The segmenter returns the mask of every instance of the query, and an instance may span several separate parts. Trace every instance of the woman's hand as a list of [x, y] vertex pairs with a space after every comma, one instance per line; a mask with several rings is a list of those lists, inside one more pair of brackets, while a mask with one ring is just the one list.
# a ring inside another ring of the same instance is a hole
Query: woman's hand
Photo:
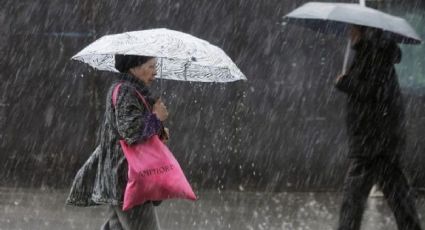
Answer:
[[153, 108], [152, 112], [157, 116], [160, 121], [165, 121], [168, 117], [168, 113], [167, 109], [165, 105], [162, 101], [161, 99], [158, 99], [153, 106]]

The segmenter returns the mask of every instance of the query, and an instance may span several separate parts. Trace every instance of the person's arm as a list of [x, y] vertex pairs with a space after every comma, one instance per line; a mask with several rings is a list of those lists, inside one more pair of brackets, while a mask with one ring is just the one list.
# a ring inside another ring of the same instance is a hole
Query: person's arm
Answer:
[[144, 104], [140, 101], [136, 92], [136, 89], [130, 86], [122, 85], [118, 93], [115, 109], [116, 124], [119, 135], [130, 145], [140, 141], [144, 141], [156, 134], [159, 134], [161, 129], [161, 122], [156, 115], [150, 112], [149, 111]]
[[380, 85], [376, 78], [378, 77], [377, 69], [378, 71], [379, 67], [372, 65], [372, 61], [369, 57], [365, 57], [360, 60], [354, 63], [350, 70], [347, 74], [338, 77], [336, 84], [336, 88], [345, 93], [351, 96], [355, 97], [359, 100], [365, 101], [375, 97], [379, 89]]

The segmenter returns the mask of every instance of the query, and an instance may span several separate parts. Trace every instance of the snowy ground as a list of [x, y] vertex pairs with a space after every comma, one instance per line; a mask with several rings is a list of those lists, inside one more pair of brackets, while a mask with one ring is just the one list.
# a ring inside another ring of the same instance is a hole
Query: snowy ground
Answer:
[[[341, 197], [340, 193], [272, 193], [231, 192], [205, 191], [199, 194], [199, 201], [195, 202], [176, 200], [163, 202], [157, 209], [158, 216], [163, 230], [186, 230], [203, 229], [214, 230], [218, 229], [249, 230], [259, 229], [318, 230], [335, 229]], [[75, 229], [98, 229], [104, 220], [107, 212], [107, 208], [103, 206], [92, 208], [77, 208], [63, 205], [68, 191], [63, 190], [45, 191], [41, 190], [0, 188], [0, 229], [26, 229], [30, 230], [47, 229], [58, 229], [62, 230]], [[383, 198], [370, 198], [363, 222], [363, 230], [396, 230], [396, 226], [392, 215]], [[425, 227], [425, 198], [421, 197], [418, 201], [418, 207], [422, 222]]]

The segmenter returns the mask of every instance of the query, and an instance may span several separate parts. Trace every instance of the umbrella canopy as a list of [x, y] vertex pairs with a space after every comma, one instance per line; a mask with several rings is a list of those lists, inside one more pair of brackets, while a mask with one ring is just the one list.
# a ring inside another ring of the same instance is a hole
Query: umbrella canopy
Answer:
[[207, 82], [228, 82], [240, 80], [246, 80], [245, 76], [231, 59], [227, 56], [223, 50], [213, 45], [206, 41], [182, 32], [162, 28], [128, 32], [117, 34], [103, 36], [92, 43], [71, 58], [86, 63], [95, 68], [101, 70], [116, 72], [114, 54], [150, 56], [158, 58], [158, 66], [160, 74], [159, 78], [177, 80]]
[[330, 32], [334, 32], [340, 34], [345, 33], [348, 25], [359, 25], [383, 30], [385, 35], [401, 43], [412, 44], [417, 44], [421, 43], [421, 39], [410, 25], [402, 18], [390, 15], [374, 9], [357, 4], [345, 3], [331, 3], [311, 2], [305, 4], [286, 15], [284, 18], [290, 22], [303, 25], [317, 31]]

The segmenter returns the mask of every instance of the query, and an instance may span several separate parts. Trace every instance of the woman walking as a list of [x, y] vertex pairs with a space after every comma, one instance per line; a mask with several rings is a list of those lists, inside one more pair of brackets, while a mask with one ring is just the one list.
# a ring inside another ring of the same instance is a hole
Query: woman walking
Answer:
[[[161, 99], [152, 97], [148, 88], [156, 78], [156, 59], [152, 57], [129, 55], [115, 55], [115, 67], [122, 73], [119, 81], [114, 83], [109, 89], [106, 100], [106, 108], [104, 122], [101, 128], [99, 145], [77, 174], [67, 201], [68, 204], [82, 206], [105, 204], [110, 205], [110, 213], [106, 221], [101, 228], [105, 230], [111, 229], [140, 230], [155, 230], [159, 228], [154, 206], [160, 204], [157, 202], [147, 202], [128, 211], [122, 211], [123, 198], [127, 180], [127, 162], [118, 140], [125, 140], [128, 145], [140, 143], [157, 134], [164, 140], [168, 138], [168, 134], [162, 126], [162, 122], [168, 118], [168, 112]], [[116, 101], [113, 102], [112, 97], [114, 90], [116, 94]]]

